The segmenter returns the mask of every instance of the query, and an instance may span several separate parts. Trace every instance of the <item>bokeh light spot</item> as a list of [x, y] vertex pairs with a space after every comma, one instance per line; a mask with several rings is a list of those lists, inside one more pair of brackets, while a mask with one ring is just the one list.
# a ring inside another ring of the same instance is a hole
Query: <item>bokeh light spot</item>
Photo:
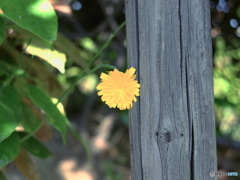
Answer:
[[79, 1], [75, 1], [72, 3], [72, 7], [74, 11], [75, 10], [77, 11], [81, 9], [82, 9], [82, 5]]
[[236, 28], [238, 27], [238, 23], [236, 19], [231, 19], [230, 22], [231, 27]]

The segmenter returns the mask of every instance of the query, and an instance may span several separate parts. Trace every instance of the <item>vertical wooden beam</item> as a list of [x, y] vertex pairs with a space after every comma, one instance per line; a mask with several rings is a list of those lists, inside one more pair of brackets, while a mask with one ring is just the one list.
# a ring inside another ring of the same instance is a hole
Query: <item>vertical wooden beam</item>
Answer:
[[209, 0], [126, 0], [127, 41], [128, 61], [129, 67], [135, 67], [137, 70], [138, 79], [141, 85], [140, 97], [138, 101], [130, 111], [130, 128], [131, 160], [132, 180], [188, 179], [205, 180], [214, 178], [210, 177], [210, 171], [216, 171], [216, 144], [215, 129], [214, 108], [212, 64], [212, 49], [210, 31], [210, 13]]

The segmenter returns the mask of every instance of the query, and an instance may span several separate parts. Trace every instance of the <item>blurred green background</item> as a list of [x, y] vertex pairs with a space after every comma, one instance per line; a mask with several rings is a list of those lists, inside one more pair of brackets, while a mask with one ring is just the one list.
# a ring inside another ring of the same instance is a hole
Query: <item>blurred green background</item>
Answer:
[[[67, 146], [62, 145], [60, 134], [53, 130], [43, 130], [38, 133], [41, 140], [46, 140], [46, 146], [54, 153], [54, 157], [43, 160], [32, 157], [40, 175], [40, 179], [51, 180], [55, 179], [62, 180], [125, 180], [130, 179], [130, 168], [128, 122], [127, 111], [120, 111], [116, 109], [110, 109], [97, 97], [95, 88], [99, 80], [99, 74], [107, 69], [101, 69], [95, 73], [90, 74], [81, 79], [70, 95], [64, 99], [63, 105], [67, 116], [73, 124], [75, 130], [80, 133], [89, 146], [92, 156], [92, 161], [88, 161], [86, 153], [80, 142], [71, 135], [67, 135]], [[31, 77], [21, 78], [15, 83], [17, 88], [21, 88], [21, 81], [28, 81], [39, 85], [53, 97], [58, 98], [60, 94], [70, 86], [86, 64], [100, 49], [109, 37], [125, 19], [124, 0], [52, 0], [51, 2], [58, 15], [59, 30], [58, 37], [53, 46], [54, 51], [50, 50], [49, 45], [34, 37], [27, 49], [28, 56], [38, 61], [34, 63], [29, 63], [26, 68]], [[211, 31], [213, 43], [214, 89], [218, 157], [218, 171], [235, 172], [240, 172], [240, 46], [240, 0], [215, 0], [210, 2], [211, 6]], [[10, 71], [9, 62], [14, 64], [14, 60], [28, 44], [29, 38], [35, 36], [22, 29], [10, 26], [7, 32], [9, 45], [3, 44], [0, 53], [1, 60], [0, 65], [2, 71]], [[94, 65], [105, 63], [114, 65], [121, 70], [127, 69], [126, 58], [126, 33], [124, 27], [110, 43], [100, 56], [95, 60]], [[9, 180], [21, 180], [25, 178], [16, 170], [14, 165], [10, 164], [4, 169]]]

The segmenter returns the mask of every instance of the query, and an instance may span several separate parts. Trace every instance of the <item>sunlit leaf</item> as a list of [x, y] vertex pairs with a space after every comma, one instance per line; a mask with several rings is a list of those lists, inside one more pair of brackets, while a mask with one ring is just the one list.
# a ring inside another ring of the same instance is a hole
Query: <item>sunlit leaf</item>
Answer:
[[11, 135], [0, 143], [0, 168], [6, 165], [10, 162], [14, 160], [14, 158], [18, 155], [20, 148], [20, 141], [18, 135], [16, 133], [12, 133]]
[[35, 55], [45, 60], [46, 61], [61, 72], [62, 73], [66, 72], [65, 71], [66, 55], [58, 51], [49, 49], [47, 48], [43, 48], [31, 45], [29, 45], [26, 51], [31, 54], [34, 55]]
[[5, 16], [6, 16], [20, 26], [34, 33], [43, 39], [49, 41], [51, 41], [56, 39], [57, 31], [57, 17], [55, 12], [48, 0], [11, 0], [12, 1], [6, 0], [1, 0], [0, 3], [0, 7], [2, 10]]
[[229, 82], [225, 79], [220, 77], [216, 77], [215, 79], [214, 77], [214, 89], [215, 97], [217, 97], [221, 96], [226, 95], [230, 88], [230, 86]]

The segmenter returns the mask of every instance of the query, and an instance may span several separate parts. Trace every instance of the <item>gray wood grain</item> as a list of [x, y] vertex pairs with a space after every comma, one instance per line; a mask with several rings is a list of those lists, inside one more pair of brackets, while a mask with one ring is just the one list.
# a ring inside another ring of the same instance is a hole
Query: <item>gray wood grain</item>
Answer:
[[210, 13], [209, 0], [126, 0], [127, 39], [128, 65], [137, 69], [137, 74], [141, 87], [140, 96], [129, 113], [130, 121], [131, 164], [132, 180], [186, 180], [190, 179], [199, 180], [217, 179], [210, 177], [210, 171], [216, 171], [216, 146], [213, 92], [212, 55], [210, 29]]

